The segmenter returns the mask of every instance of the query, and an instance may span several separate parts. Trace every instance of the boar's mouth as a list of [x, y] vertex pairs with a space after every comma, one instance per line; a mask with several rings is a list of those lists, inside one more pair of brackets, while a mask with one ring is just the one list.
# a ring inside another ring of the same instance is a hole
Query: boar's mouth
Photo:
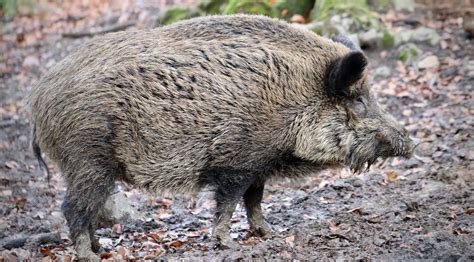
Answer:
[[353, 172], [357, 173], [369, 169], [372, 164], [374, 164], [379, 157], [385, 157], [383, 158], [389, 157], [377, 153], [377, 146], [372, 147], [370, 149], [355, 145], [350, 147], [350, 148], [346, 156], [344, 161], [346, 166], [350, 168]]
[[345, 166], [349, 167], [354, 172], [359, 172], [368, 170], [379, 158], [384, 159], [391, 157], [400, 157], [409, 158], [411, 157], [416, 147], [409, 138], [406, 142], [402, 139], [388, 143], [384, 142], [375, 138], [376, 139], [360, 140], [352, 144], [349, 148], [344, 160]]
[[367, 141], [364, 140], [353, 143], [350, 147], [345, 157], [344, 163], [348, 167], [354, 172], [358, 173], [362, 171], [366, 171], [376, 162], [378, 158], [386, 159], [397, 155], [393, 148], [388, 147], [376, 139]]

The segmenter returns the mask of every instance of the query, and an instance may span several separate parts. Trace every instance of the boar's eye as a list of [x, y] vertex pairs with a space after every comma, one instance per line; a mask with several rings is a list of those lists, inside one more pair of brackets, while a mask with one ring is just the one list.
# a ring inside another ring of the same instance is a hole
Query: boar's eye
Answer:
[[359, 96], [352, 101], [349, 106], [354, 113], [358, 116], [365, 116], [367, 109], [364, 100], [361, 96]]

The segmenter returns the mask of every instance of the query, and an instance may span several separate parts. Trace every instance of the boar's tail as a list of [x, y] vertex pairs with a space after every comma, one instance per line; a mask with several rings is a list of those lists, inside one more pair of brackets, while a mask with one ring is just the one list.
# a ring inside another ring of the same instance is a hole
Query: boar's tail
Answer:
[[47, 165], [43, 158], [41, 154], [41, 150], [37, 142], [36, 135], [36, 126], [34, 126], [32, 134], [32, 148], [34, 155], [37, 160], [39, 164], [40, 168], [45, 170], [47, 175], [47, 180], [49, 188], [51, 189], [50, 182], [50, 173], [48, 169]]

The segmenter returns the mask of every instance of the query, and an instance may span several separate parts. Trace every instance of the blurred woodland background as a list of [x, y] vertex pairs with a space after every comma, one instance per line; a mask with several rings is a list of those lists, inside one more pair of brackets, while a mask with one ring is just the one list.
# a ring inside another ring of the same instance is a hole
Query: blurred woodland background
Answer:
[[474, 0], [155, 0], [120, 1], [116, 0], [0, 0], [0, 261], [72, 261], [75, 257], [60, 206], [64, 193], [64, 184], [55, 166], [49, 161], [52, 176], [50, 189], [45, 174], [39, 168], [29, 148], [29, 121], [24, 98], [45, 71], [83, 43], [98, 35], [121, 30], [149, 29], [198, 16], [217, 14], [251, 13], [280, 18], [324, 36], [339, 34], [347, 35], [362, 47], [369, 58], [372, 88], [382, 104], [416, 137], [423, 141], [415, 157], [409, 160], [393, 159], [372, 167], [368, 172], [356, 175], [346, 170], [327, 171], [301, 181], [277, 181], [266, 189], [263, 206], [268, 222], [277, 233], [273, 238], [265, 240], [248, 235], [244, 209], [239, 207], [233, 218], [232, 237], [241, 244], [238, 250], [216, 250], [209, 239], [214, 205], [208, 191], [192, 197], [181, 196], [169, 197], [150, 194], [118, 183], [114, 197], [117, 220], [113, 227], [97, 230], [103, 249], [101, 258], [111, 261], [190, 258], [204, 260], [215, 259], [238, 260], [261, 259], [351, 259], [402, 260], [425, 259], [457, 261], [474, 261], [474, 203], [473, 152], [474, 116]]

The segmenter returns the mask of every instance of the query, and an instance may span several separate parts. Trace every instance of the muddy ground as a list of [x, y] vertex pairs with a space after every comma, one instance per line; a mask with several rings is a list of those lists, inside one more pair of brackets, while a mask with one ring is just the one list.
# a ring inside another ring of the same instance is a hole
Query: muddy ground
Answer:
[[[160, 196], [119, 185], [134, 206], [146, 215], [145, 221], [125, 223], [96, 231], [104, 248], [100, 256], [105, 259], [138, 259], [247, 260], [253, 258], [276, 259], [350, 259], [405, 260], [422, 259], [456, 261], [474, 261], [474, 246], [472, 238], [474, 230], [473, 164], [474, 86], [474, 51], [473, 42], [462, 29], [458, 18], [444, 15], [423, 16], [420, 12], [417, 17], [424, 25], [435, 28], [442, 37], [442, 42], [434, 46], [419, 44], [424, 56], [434, 55], [440, 60], [440, 65], [426, 69], [418, 69], [415, 63], [405, 65], [396, 61], [397, 49], [379, 50], [367, 50], [372, 73], [382, 66], [388, 66], [390, 75], [373, 78], [373, 88], [383, 105], [416, 137], [424, 141], [418, 148], [417, 157], [408, 160], [394, 159], [381, 163], [362, 174], [353, 174], [346, 170], [331, 170], [300, 181], [276, 181], [266, 188], [263, 204], [267, 222], [276, 232], [271, 239], [260, 239], [248, 235], [244, 209], [239, 207], [233, 218], [232, 237], [240, 244], [238, 249], [218, 250], [209, 238], [214, 205], [211, 192], [203, 192], [196, 196]], [[1, 45], [3, 59], [0, 63], [0, 261], [43, 260], [71, 261], [75, 256], [60, 207], [64, 191], [63, 181], [53, 163], [49, 162], [52, 178], [49, 190], [46, 175], [39, 168], [29, 148], [29, 124], [24, 98], [42, 73], [74, 49], [89, 37], [74, 39], [61, 36], [58, 32], [92, 25], [87, 21], [78, 24], [72, 20], [79, 18], [69, 15], [56, 17], [66, 26], [50, 26], [51, 32], [40, 31], [35, 16], [23, 16], [5, 24]], [[104, 21], [138, 19], [135, 28], [153, 27], [151, 11], [143, 15], [143, 7], [126, 11], [127, 17], [118, 11], [103, 14]], [[24, 237], [36, 237], [43, 232], [43, 240], [10, 241]], [[390, 17], [384, 21], [390, 25]]]

